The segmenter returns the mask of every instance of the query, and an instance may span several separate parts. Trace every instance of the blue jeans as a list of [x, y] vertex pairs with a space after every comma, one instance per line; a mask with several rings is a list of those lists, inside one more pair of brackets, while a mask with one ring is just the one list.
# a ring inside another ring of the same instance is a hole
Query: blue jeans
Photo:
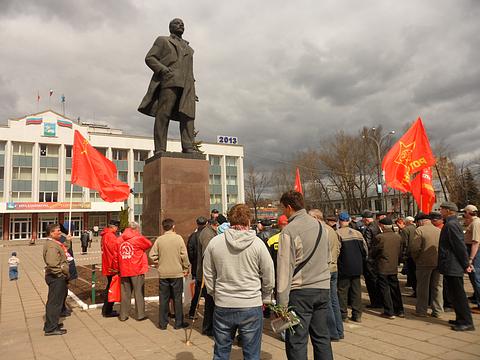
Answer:
[[230, 357], [231, 348], [237, 329], [239, 334], [242, 345], [243, 355], [245, 360], [259, 360], [260, 358], [262, 332], [263, 328], [263, 318], [262, 307], [240, 308], [227, 308], [215, 306], [213, 320], [213, 327], [215, 344], [214, 349], [214, 360], [228, 360]]
[[18, 279], [18, 267], [16, 266], [13, 266], [9, 267], [9, 278], [10, 280], [14, 280]]
[[[473, 264], [475, 271], [468, 274], [470, 281], [471, 281], [474, 292], [474, 297], [477, 304], [480, 308], [480, 255], [478, 252], [477, 254], [473, 260]], [[468, 253], [470, 254], [471, 245], [467, 245]]]
[[344, 334], [343, 322], [340, 310], [338, 295], [337, 290], [337, 285], [338, 273], [336, 272], [331, 273], [330, 286], [330, 300], [328, 304], [328, 310], [327, 323], [329, 330], [330, 336], [332, 339], [336, 339], [343, 338]]

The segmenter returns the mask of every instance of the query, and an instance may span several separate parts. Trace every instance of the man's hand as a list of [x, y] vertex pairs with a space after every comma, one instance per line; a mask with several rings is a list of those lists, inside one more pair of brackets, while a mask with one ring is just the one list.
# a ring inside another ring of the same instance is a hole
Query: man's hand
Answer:
[[465, 273], [469, 273], [474, 272], [474, 268], [472, 264], [471, 264], [465, 269]]
[[185, 276], [186, 278], [189, 274], [189, 270], [187, 270], [183, 271], [184, 278]]

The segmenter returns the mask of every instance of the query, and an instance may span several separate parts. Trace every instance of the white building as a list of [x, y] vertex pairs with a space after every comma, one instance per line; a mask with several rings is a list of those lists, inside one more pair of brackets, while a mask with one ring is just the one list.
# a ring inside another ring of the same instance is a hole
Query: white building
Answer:
[[[100, 198], [98, 192], [74, 186], [72, 218], [77, 236], [82, 229], [92, 229], [95, 224], [102, 228], [112, 218], [117, 218], [122, 207], [128, 206], [130, 220], [141, 221], [143, 182], [143, 167], [145, 159], [153, 155], [153, 138], [127, 135], [120, 130], [98, 125], [84, 123], [80, 124], [51, 110], [15, 119], [9, 119], [6, 125], [0, 126], [0, 232], [5, 240], [44, 238], [46, 225], [53, 222], [63, 222], [68, 220], [72, 150], [74, 130], [78, 130], [93, 146], [116, 164], [120, 180], [129, 184], [134, 192], [125, 203], [107, 203]], [[210, 164], [210, 199], [211, 209], [215, 208], [225, 213], [232, 204], [244, 201], [243, 164], [244, 150], [242, 145], [203, 143], [201, 148]], [[181, 151], [180, 141], [168, 139], [167, 151]]]

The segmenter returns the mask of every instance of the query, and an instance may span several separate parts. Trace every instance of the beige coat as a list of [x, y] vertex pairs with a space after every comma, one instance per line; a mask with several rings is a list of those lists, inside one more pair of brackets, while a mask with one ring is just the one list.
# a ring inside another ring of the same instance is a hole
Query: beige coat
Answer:
[[181, 278], [184, 276], [184, 272], [188, 271], [190, 265], [185, 244], [183, 238], [179, 235], [172, 231], [167, 231], [165, 234], [157, 238], [150, 251], [149, 257], [153, 262], [158, 263], [157, 270], [158, 268], [159, 278]]
[[45, 268], [45, 274], [52, 274], [56, 276], [63, 276], [69, 277], [69, 265], [66, 256], [65, 252], [61, 246], [58, 243], [51, 239], [48, 239], [45, 243], [43, 249], [43, 258], [46, 265]]
[[438, 264], [438, 250], [440, 234], [440, 229], [434, 226], [431, 222], [428, 222], [416, 229], [414, 237], [410, 244], [410, 253], [417, 267], [430, 267], [435, 268]]
[[340, 253], [341, 246], [341, 242], [338, 235], [334, 229], [326, 224], [322, 222], [322, 227], [323, 225], [326, 231], [329, 243], [329, 249], [330, 253], [329, 264], [330, 272], [333, 273], [338, 271], [337, 265], [337, 261]]

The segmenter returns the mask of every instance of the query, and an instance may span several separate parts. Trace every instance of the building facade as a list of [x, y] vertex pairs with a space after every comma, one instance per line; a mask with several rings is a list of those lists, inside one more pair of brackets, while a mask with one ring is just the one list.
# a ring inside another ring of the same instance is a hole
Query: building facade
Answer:
[[[50, 223], [68, 221], [71, 200], [72, 204], [71, 220], [74, 227], [74, 235], [79, 235], [79, 231], [92, 228], [96, 225], [102, 228], [112, 219], [118, 218], [122, 208], [128, 209], [129, 220], [141, 221], [143, 197], [143, 168], [145, 160], [153, 155], [154, 144], [152, 138], [125, 134], [120, 130], [99, 125], [84, 123], [80, 124], [51, 110], [15, 119], [9, 119], [6, 125], [0, 127], [0, 232], [5, 240], [33, 239], [45, 237], [46, 226]], [[123, 203], [110, 203], [102, 201], [98, 192], [71, 184], [72, 150], [74, 130], [78, 130], [96, 149], [116, 164], [119, 180], [129, 184], [134, 193]], [[243, 162], [244, 152], [243, 146], [222, 144], [202, 143], [201, 149], [205, 154], [210, 165], [209, 183], [211, 209], [217, 209], [224, 214], [232, 205], [244, 201]], [[167, 151], [181, 151], [180, 140], [168, 140]]]

